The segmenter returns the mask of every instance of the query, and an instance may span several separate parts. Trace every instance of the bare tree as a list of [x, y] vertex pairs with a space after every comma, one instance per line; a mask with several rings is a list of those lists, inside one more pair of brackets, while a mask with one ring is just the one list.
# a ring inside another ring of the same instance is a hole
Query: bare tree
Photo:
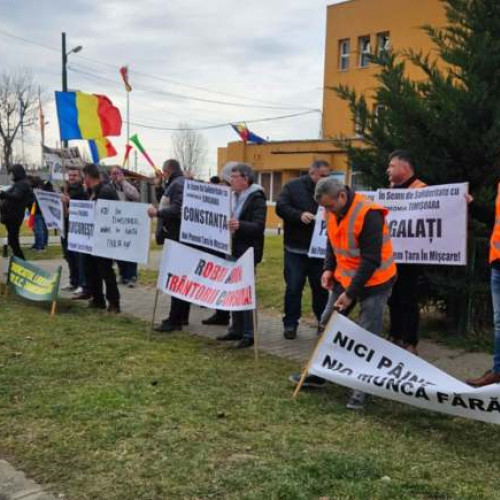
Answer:
[[207, 147], [205, 138], [198, 132], [190, 128], [187, 123], [180, 123], [178, 126], [179, 130], [172, 134], [172, 144], [175, 157], [181, 164], [187, 174], [194, 177], [201, 175], [203, 166], [207, 153]]
[[11, 72], [6, 71], [0, 74], [0, 136], [2, 151], [3, 163], [9, 171], [12, 164], [13, 154], [13, 143], [18, 133], [22, 126], [32, 126], [36, 121], [36, 115], [38, 107], [38, 98], [37, 91], [33, 82], [32, 74], [28, 70], [24, 69]]

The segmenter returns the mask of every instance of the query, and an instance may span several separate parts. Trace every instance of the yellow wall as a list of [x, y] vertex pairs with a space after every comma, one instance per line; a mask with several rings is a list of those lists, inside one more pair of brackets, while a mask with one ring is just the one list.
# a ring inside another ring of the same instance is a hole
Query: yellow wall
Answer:
[[[227, 147], [218, 149], [218, 169], [219, 173], [224, 164], [230, 161], [237, 161], [249, 163], [259, 172], [281, 172], [283, 185], [294, 178], [298, 177], [300, 173], [306, 171], [315, 160], [327, 160], [335, 171], [346, 171], [347, 167], [345, 153], [328, 141], [310, 140], [312, 141], [296, 141], [272, 142], [261, 145], [245, 144], [241, 141], [228, 143]], [[268, 207], [267, 227], [278, 227], [283, 222], [275, 213], [274, 204], [270, 203]]]
[[[410, 48], [428, 53], [434, 51], [434, 47], [427, 36], [420, 27], [429, 24], [439, 27], [446, 26], [445, 12], [441, 0], [351, 0], [346, 2], [329, 6], [327, 10], [327, 28], [325, 54], [323, 118], [323, 131], [325, 139], [341, 135], [349, 137], [354, 136], [354, 126], [346, 103], [339, 99], [333, 91], [327, 88], [341, 84], [351, 86], [359, 93], [371, 94], [376, 85], [375, 75], [376, 69], [371, 65], [367, 68], [358, 67], [359, 58], [358, 41], [359, 36], [370, 36], [372, 54], [376, 49], [377, 33], [390, 32], [391, 48], [397, 51]], [[345, 71], [339, 69], [339, 41], [343, 39], [350, 39], [350, 52], [349, 69]], [[407, 65], [407, 73], [416, 79], [424, 77], [413, 65]], [[371, 107], [374, 103], [369, 101]]]

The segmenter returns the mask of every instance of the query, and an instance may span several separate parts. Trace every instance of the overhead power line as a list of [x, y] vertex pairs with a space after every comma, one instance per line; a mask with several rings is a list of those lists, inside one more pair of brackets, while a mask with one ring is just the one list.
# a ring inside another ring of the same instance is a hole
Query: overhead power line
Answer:
[[155, 130], [170, 131], [179, 131], [196, 130], [194, 131], [208, 130], [226, 127], [236, 123], [255, 123], [275, 121], [308, 115], [314, 113], [321, 113], [321, 109], [316, 109], [298, 113], [250, 120], [237, 120], [230, 122], [198, 127], [179, 127], [175, 128], [158, 126], [134, 122], [129, 122], [136, 127]]

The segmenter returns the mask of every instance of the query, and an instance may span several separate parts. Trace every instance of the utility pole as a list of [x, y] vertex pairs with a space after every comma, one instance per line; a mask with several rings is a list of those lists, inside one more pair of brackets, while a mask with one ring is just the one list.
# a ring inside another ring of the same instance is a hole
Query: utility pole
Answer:
[[[66, 33], [62, 31], [62, 90], [63, 92], [67, 92], [67, 60], [66, 37]], [[66, 148], [68, 147], [68, 141], [63, 141], [63, 147]]]

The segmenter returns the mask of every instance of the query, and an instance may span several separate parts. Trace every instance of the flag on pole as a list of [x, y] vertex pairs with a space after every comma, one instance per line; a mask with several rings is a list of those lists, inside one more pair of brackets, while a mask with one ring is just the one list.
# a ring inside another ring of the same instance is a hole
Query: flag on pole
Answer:
[[139, 139], [137, 134], [132, 135], [129, 140], [133, 143], [142, 154], [148, 162], [150, 165], [155, 171], [156, 172], [160, 172], [160, 170], [155, 166], [153, 161], [149, 156], [145, 150]]
[[123, 80], [124, 85], [127, 92], [131, 92], [132, 88], [129, 82], [128, 66], [122, 66], [119, 71]]
[[29, 217], [27, 221], [27, 226], [28, 228], [33, 230], [35, 223], [36, 206], [36, 202], [34, 202], [31, 208]]
[[109, 98], [103, 95], [93, 94], [88, 94], [81, 92], [62, 92], [56, 91], [55, 93], [61, 140], [82, 139], [96, 139], [109, 136], [117, 136], [121, 135], [122, 119], [119, 109], [115, 107]]
[[130, 144], [126, 144], [125, 147], [125, 153], [122, 165], [122, 167], [125, 167], [126, 162], [127, 163], [131, 150], [133, 149], [131, 145]]
[[248, 143], [248, 142], [258, 144], [263, 144], [267, 142], [267, 141], [250, 131], [247, 126], [243, 122], [238, 124], [231, 124], [231, 126], [235, 131], [239, 135], [243, 142]]
[[103, 159], [109, 157], [116, 156], [117, 152], [116, 150], [108, 138], [105, 137], [100, 139], [89, 140], [89, 148], [93, 159], [93, 163], [97, 164]]

